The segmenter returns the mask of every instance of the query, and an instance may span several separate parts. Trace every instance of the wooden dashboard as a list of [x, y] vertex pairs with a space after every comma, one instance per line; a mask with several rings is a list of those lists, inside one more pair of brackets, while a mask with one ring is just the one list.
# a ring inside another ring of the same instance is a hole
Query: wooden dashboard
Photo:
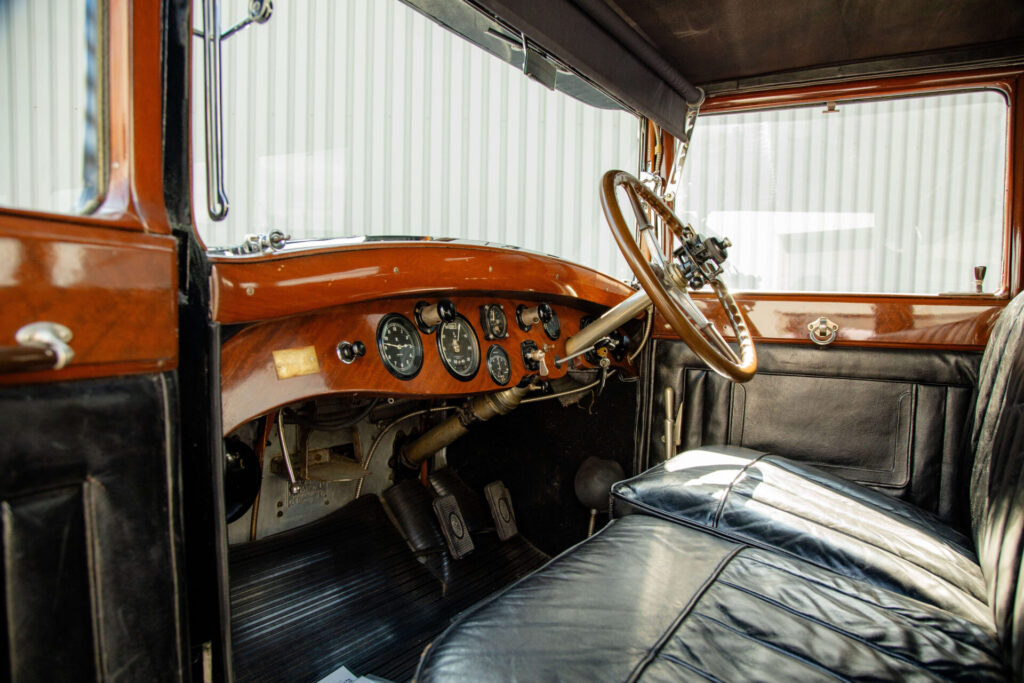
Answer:
[[[525, 332], [516, 322], [515, 310], [520, 306], [535, 307], [537, 301], [486, 296], [454, 296], [449, 298], [471, 327], [476, 339], [478, 369], [462, 380], [445, 367], [438, 341], [441, 328], [428, 334], [414, 329], [422, 346], [422, 365], [412, 378], [402, 379], [387, 369], [384, 351], [378, 343], [382, 319], [397, 314], [414, 324], [417, 302], [437, 303], [438, 299], [391, 299], [346, 305], [280, 321], [273, 321], [248, 327], [225, 343], [222, 350], [222, 386], [224, 433], [276, 406], [318, 395], [340, 392], [358, 396], [380, 395], [440, 398], [495, 391], [513, 386], [527, 376], [539, 374], [539, 368], [529, 368], [522, 352], [524, 345], [544, 351], [548, 380], [565, 376], [570, 364], [555, 365], [554, 358], [564, 356], [566, 339], [580, 330], [582, 320], [591, 314], [581, 308], [551, 303], [560, 328], [558, 339], [551, 339], [539, 322]], [[507, 337], [487, 340], [480, 308], [498, 305], [508, 316]], [[504, 351], [509, 362], [509, 379], [502, 384], [491, 376], [485, 358], [493, 345]], [[337, 350], [340, 342], [362, 342], [365, 354], [344, 363]], [[581, 357], [575, 367], [596, 367]]]
[[[279, 406], [332, 392], [356, 396], [453, 397], [496, 391], [517, 384], [523, 377], [540, 371], [527, 368], [523, 355], [524, 341], [543, 351], [549, 380], [565, 376], [568, 365], [555, 366], [554, 359], [565, 355], [565, 341], [579, 330], [584, 317], [595, 317], [633, 292], [628, 286], [595, 271], [548, 256], [487, 245], [430, 242], [417, 244], [368, 245], [328, 250], [310, 250], [260, 256], [213, 258], [214, 318], [225, 324], [244, 324], [221, 347], [221, 384], [224, 433]], [[415, 326], [417, 303], [433, 304], [449, 299], [475, 335], [480, 366], [468, 376], [459, 377], [444, 365], [436, 331], [424, 332]], [[388, 370], [380, 340], [382, 319], [397, 314], [410, 323], [422, 349], [422, 364], [412, 376], [403, 378]], [[548, 303], [558, 320], [560, 331], [554, 340], [538, 322], [525, 332], [517, 323], [516, 308], [533, 306]], [[487, 338], [481, 307], [499, 305], [507, 318], [507, 337]], [[511, 375], [505, 384], [497, 382], [488, 371], [486, 359], [492, 345], [505, 351]], [[345, 362], [337, 350], [341, 342], [361, 342], [365, 354]], [[576, 367], [594, 367], [581, 357]]]

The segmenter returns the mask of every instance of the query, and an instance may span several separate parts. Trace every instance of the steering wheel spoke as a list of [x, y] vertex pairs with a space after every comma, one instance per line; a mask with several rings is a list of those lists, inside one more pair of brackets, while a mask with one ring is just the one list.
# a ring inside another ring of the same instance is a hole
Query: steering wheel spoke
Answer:
[[[617, 243], [634, 273], [654, 304], [685, 343], [719, 374], [738, 382], [749, 381], [756, 371], [756, 354], [745, 316], [716, 273], [703, 272], [704, 280], [709, 282], [736, 337], [739, 352], [729, 344], [689, 295], [684, 277], [672, 262], [673, 256], [665, 254], [647, 212], [645, 205], [683, 242], [686, 238], [704, 239], [682, 223], [660, 198], [631, 174], [621, 171], [609, 171], [602, 179], [602, 206]], [[617, 194], [619, 187], [623, 190], [633, 211], [640, 237], [648, 248], [649, 257], [645, 257], [623, 215]], [[693, 262], [700, 267], [702, 257], [699, 250], [691, 255]], [[726, 243], [720, 251], [723, 262]]]

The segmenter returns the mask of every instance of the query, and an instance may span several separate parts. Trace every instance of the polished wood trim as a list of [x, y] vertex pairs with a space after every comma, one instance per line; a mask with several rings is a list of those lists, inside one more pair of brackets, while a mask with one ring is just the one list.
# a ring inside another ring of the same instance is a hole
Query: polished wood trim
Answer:
[[[943, 350], [982, 350], [986, 344], [992, 325], [1007, 301], [994, 297], [982, 297], [838, 296], [834, 295], [741, 293], [733, 295], [737, 304], [744, 312], [750, 324], [750, 330], [756, 342], [778, 342], [812, 345], [806, 325], [823, 315], [839, 325], [839, 333], [834, 345], [885, 348], [913, 348]], [[696, 294], [695, 298], [705, 314], [726, 337], [731, 339], [731, 327], [717, 300], [706, 294]], [[656, 317], [653, 335], [658, 338], [677, 338], [668, 323], [661, 317]]]
[[0, 374], [5, 374], [45, 370], [53, 368], [57, 360], [57, 356], [53, 349], [42, 346], [27, 346], [0, 346]]
[[866, 99], [944, 91], [983, 88], [999, 88], [1010, 94], [1023, 70], [1019, 68], [1010, 68], [913, 75], [891, 78], [877, 78], [837, 83], [814, 85], [746, 93], [723, 94], [708, 98], [701, 108], [701, 114], [706, 114], [797, 105], [831, 100]]
[[1015, 295], [1024, 290], [1024, 73], [1016, 79], [1012, 102], [1010, 122], [1011, 127], [1010, 136], [1011, 144], [1008, 156], [1008, 170], [1007, 243], [1009, 247], [1005, 252], [1009, 257], [1003, 260], [1010, 295]]
[[332, 306], [389, 297], [440, 296], [450, 293], [492, 292], [497, 296], [525, 293], [528, 298], [579, 304], [597, 311], [615, 305], [634, 292], [629, 286], [597, 271], [550, 256], [506, 248], [452, 242], [389, 242], [363, 244], [330, 249], [250, 257], [212, 257], [212, 319], [225, 324], [244, 323], [305, 313]]
[[177, 362], [177, 297], [176, 241], [172, 237], [137, 234], [117, 229], [76, 226], [59, 219], [37, 219], [0, 215], [0, 300], [4, 311], [0, 319], [0, 346], [13, 345], [16, 331], [25, 324], [42, 321], [58, 322], [70, 328], [74, 336], [70, 344], [76, 356], [64, 369], [0, 375], [0, 383], [9, 384], [31, 381], [51, 381], [173, 369]]
[[[380, 359], [376, 342], [376, 327], [387, 313], [399, 313], [414, 321], [415, 298], [396, 298], [338, 306], [309, 314], [261, 323], [246, 328], [223, 344], [221, 360], [223, 433], [228, 434], [243, 423], [288, 403], [324, 394], [342, 392], [360, 395], [382, 395], [427, 398], [442, 398], [496, 391], [514, 385], [529, 373], [523, 364], [520, 346], [524, 340], [531, 339], [540, 347], [547, 347], [547, 365], [552, 379], [564, 376], [568, 367], [554, 367], [553, 357], [564, 355], [566, 339], [580, 329], [581, 318], [591, 312], [585, 308], [554, 303], [552, 307], [559, 318], [562, 330], [558, 340], [551, 341], [537, 324], [525, 333], [515, 323], [515, 308], [522, 303], [532, 303], [530, 299], [493, 296], [453, 296], [453, 301], [475, 330], [481, 350], [481, 365], [475, 377], [468, 381], [460, 381], [449, 374], [442, 364], [437, 349], [435, 335], [419, 334], [424, 350], [424, 361], [421, 371], [411, 380], [400, 380], [389, 373]], [[274, 350], [315, 347], [320, 370], [314, 374], [278, 379], [273, 358]], [[479, 320], [479, 307], [486, 303], [500, 303], [509, 321], [507, 339], [490, 341], [484, 339]], [[512, 366], [512, 381], [501, 387], [491, 379], [486, 368], [486, 353], [491, 344], [497, 344], [507, 351]], [[337, 343], [361, 341], [366, 347], [366, 354], [348, 366], [336, 356]], [[423, 296], [424, 301], [436, 302], [437, 296]], [[589, 368], [581, 358], [580, 364]]]

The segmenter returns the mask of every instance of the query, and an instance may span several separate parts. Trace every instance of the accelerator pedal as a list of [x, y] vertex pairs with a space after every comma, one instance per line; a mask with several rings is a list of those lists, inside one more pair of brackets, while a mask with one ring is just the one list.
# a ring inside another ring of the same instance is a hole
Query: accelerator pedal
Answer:
[[432, 505], [438, 520], [449, 551], [453, 558], [461, 559], [473, 551], [475, 546], [457, 500], [454, 495], [445, 495], [434, 499]]
[[499, 479], [487, 485], [484, 491], [499, 539], [505, 541], [517, 535], [518, 531], [509, 491]]

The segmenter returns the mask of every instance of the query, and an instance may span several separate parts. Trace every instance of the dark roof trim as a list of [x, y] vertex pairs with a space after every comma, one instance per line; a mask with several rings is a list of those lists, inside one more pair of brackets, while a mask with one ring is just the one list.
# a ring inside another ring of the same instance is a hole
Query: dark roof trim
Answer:
[[674, 135], [684, 137], [687, 103], [697, 104], [702, 98], [702, 93], [659, 56], [653, 47], [601, 0], [469, 0], [475, 5], [523, 33], [529, 40], [576, 70], [582, 75], [637, 112], [648, 117]]
[[712, 83], [704, 86], [708, 97], [738, 93], [762, 91], [793, 87], [808, 86], [875, 77], [890, 77], [915, 75], [928, 73], [1014, 67], [1024, 65], [1020, 44], [1013, 40], [995, 44], [954, 49], [933, 53], [882, 58], [849, 64], [831, 65]]

